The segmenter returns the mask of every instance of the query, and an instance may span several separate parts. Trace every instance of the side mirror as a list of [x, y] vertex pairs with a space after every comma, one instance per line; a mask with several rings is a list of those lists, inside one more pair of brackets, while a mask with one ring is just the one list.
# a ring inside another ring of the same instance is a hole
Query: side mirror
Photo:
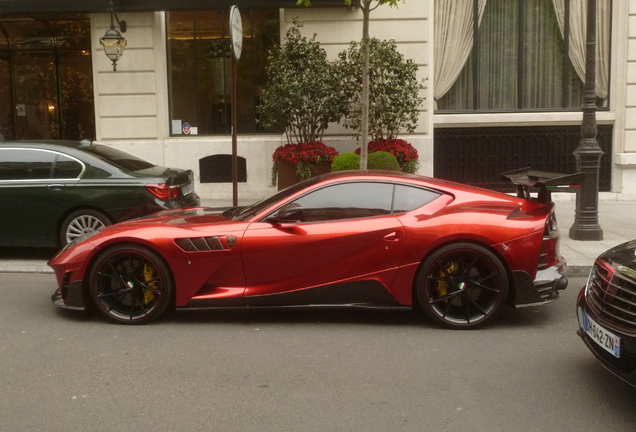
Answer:
[[304, 221], [303, 208], [299, 204], [295, 203], [289, 203], [280, 208], [275, 214], [265, 220], [268, 222], [277, 225], [284, 223], [296, 223]]

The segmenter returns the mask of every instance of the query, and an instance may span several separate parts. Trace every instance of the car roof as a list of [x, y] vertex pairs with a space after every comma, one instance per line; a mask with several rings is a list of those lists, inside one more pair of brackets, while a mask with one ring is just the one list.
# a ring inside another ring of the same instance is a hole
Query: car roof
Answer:
[[79, 141], [61, 140], [17, 140], [15, 141], [10, 141], [0, 142], [0, 147], [5, 146], [31, 148], [54, 149], [67, 148], [80, 150], [83, 148], [93, 145], [92, 141], [86, 140]]

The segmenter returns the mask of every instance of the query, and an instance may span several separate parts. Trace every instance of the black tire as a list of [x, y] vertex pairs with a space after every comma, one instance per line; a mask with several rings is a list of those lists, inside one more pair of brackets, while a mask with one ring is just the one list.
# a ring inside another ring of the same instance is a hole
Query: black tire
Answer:
[[125, 324], [141, 324], [150, 322], [162, 315], [173, 301], [174, 291], [174, 284], [170, 270], [160, 255], [146, 247], [137, 245], [122, 244], [108, 249], [99, 256], [92, 266], [89, 279], [89, 290], [92, 301], [98, 311], [113, 322]]
[[104, 227], [110, 225], [112, 223], [108, 217], [102, 213], [98, 211], [90, 209], [80, 209], [69, 214], [62, 223], [60, 229], [60, 245], [64, 246], [76, 238], [84, 234]]
[[504, 305], [508, 291], [508, 278], [504, 266], [496, 255], [484, 247], [469, 243], [458, 243], [445, 246], [437, 250], [424, 261], [416, 277], [416, 296], [422, 310], [434, 322], [448, 328], [459, 329], [472, 329], [485, 324], [496, 317]]

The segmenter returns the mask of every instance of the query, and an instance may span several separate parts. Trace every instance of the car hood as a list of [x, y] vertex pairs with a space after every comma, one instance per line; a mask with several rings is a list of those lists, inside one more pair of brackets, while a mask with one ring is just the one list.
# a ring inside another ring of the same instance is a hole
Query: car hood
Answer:
[[118, 224], [116, 225], [120, 227], [137, 227], [141, 225], [158, 225], [156, 224], [184, 227], [182, 226], [186, 225], [219, 224], [223, 223], [232, 224], [236, 222], [223, 216], [223, 212], [232, 208], [230, 207], [215, 208], [201, 207], [192, 208], [168, 210], [160, 212]]
[[192, 207], [188, 208], [182, 208], [166, 210], [155, 213], [131, 220], [132, 221], [164, 221], [169, 219], [190, 218], [197, 216], [221, 216], [223, 220], [228, 221], [229, 219], [222, 217], [223, 213], [236, 207], [217, 207], [213, 208], [209, 207]]
[[610, 264], [615, 268], [619, 270], [622, 268], [630, 269], [633, 277], [636, 275], [636, 239], [617, 246], [603, 253], [600, 257], [601, 259]]

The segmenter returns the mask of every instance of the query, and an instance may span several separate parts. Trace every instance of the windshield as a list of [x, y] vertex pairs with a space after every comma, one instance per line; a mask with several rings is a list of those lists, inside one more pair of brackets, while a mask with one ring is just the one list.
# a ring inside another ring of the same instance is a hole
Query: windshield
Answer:
[[318, 182], [318, 178], [313, 178], [291, 186], [266, 199], [259, 201], [247, 207], [241, 209], [241, 211], [233, 217], [234, 220], [245, 221], [249, 220], [264, 210], [277, 202], [281, 201], [294, 194]]
[[149, 162], [136, 156], [116, 148], [110, 146], [97, 144], [91, 144], [93, 145], [81, 147], [82, 150], [95, 156], [115, 166], [120, 169], [128, 171], [137, 171], [150, 168], [157, 166]]

